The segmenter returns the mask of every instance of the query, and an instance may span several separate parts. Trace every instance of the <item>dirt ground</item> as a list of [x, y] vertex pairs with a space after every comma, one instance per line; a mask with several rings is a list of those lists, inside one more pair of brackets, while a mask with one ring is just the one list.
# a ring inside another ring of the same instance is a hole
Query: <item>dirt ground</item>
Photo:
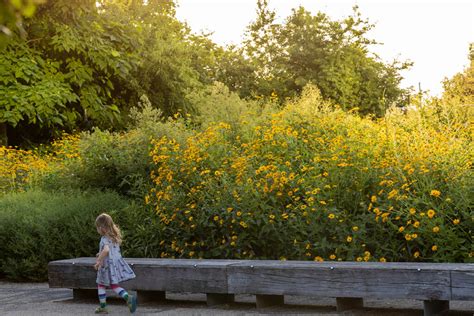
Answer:
[[[257, 310], [255, 306], [255, 296], [249, 295], [236, 295], [236, 303], [209, 308], [206, 304], [206, 296], [202, 294], [183, 294], [167, 293], [167, 302], [158, 304], [149, 303], [140, 304], [135, 315], [221, 315], [225, 316], [250, 315], [345, 315], [393, 316], [397, 315], [416, 316], [423, 316], [423, 302], [412, 300], [364, 300], [364, 310], [348, 311], [341, 313], [336, 313], [335, 299], [325, 299], [310, 297], [299, 297], [291, 296], [285, 297], [285, 306], [261, 309]], [[15, 283], [0, 281], [0, 315], [4, 316], [35, 315], [93, 315], [98, 303], [94, 300], [78, 301], [72, 299], [72, 289], [50, 289], [47, 283]], [[451, 310], [449, 315], [470, 316], [474, 315], [474, 302], [464, 302], [454, 301], [450, 303]], [[108, 292], [109, 314], [114, 315], [129, 315], [128, 309], [122, 301]]]

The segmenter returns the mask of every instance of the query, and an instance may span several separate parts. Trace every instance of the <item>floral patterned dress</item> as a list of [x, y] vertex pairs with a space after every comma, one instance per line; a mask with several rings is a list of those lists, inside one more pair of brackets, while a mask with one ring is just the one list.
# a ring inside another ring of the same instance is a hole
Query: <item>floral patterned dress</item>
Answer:
[[119, 245], [107, 237], [102, 235], [99, 246], [99, 253], [102, 251], [105, 245], [109, 245], [109, 252], [108, 256], [104, 258], [102, 267], [98, 270], [97, 275], [96, 283], [102, 285], [109, 286], [112, 284], [118, 284], [124, 281], [132, 279], [136, 277], [135, 273], [125, 261], [122, 257]]

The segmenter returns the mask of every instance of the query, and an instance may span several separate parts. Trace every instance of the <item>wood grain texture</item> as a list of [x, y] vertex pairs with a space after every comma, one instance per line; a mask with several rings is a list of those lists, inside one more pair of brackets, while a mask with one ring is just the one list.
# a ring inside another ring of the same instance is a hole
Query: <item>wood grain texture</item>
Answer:
[[[181, 260], [165, 259], [126, 259], [134, 271], [137, 277], [134, 279], [123, 283], [127, 288], [140, 290], [151, 291], [190, 292], [201, 293], [227, 293], [227, 271], [226, 266], [230, 264], [240, 262], [233, 260], [191, 260], [185, 259]], [[51, 287], [92, 289], [96, 287], [96, 272], [93, 267], [96, 258], [78, 258], [72, 259], [49, 262], [48, 268], [49, 286]]]
[[358, 269], [354, 267], [335, 267], [331, 268], [311, 266], [295, 266], [288, 262], [288, 265], [241, 267], [233, 265], [229, 269], [229, 291], [236, 293], [270, 294], [281, 295], [309, 295], [331, 297], [357, 297], [390, 298], [437, 299], [447, 299], [451, 296], [449, 271], [430, 271], [379, 269]]
[[[256, 260], [229, 260], [157, 259], [127, 258], [128, 262], [137, 275], [136, 279], [123, 283], [127, 288], [148, 291], [159, 291], [236, 294], [287, 295], [304, 295], [311, 296], [349, 298], [366, 297], [386, 299], [407, 298], [425, 300], [474, 300], [474, 264], [401, 263], [353, 262], [320, 262], [298, 261]], [[93, 267], [96, 258], [78, 258], [49, 262], [49, 287], [61, 287], [83, 289], [92, 289], [96, 287], [95, 281], [96, 273]]]
[[452, 271], [451, 274], [452, 300], [474, 300], [474, 264], [470, 264], [472, 268], [470, 271]]

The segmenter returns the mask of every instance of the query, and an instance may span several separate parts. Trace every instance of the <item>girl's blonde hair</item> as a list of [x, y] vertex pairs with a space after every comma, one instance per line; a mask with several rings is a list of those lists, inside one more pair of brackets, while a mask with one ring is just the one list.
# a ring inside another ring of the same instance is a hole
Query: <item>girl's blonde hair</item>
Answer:
[[96, 219], [95, 223], [97, 228], [99, 228], [103, 233], [106, 237], [108, 237], [114, 242], [120, 245], [122, 242], [122, 236], [121, 232], [119, 228], [113, 221], [112, 217], [105, 213], [101, 213]]

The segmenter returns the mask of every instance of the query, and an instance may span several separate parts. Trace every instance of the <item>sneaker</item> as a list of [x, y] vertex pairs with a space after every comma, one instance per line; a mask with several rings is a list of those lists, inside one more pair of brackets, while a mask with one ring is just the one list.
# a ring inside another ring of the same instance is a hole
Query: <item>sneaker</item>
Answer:
[[134, 313], [136, 311], [137, 305], [137, 299], [135, 295], [129, 295], [127, 302], [127, 304], [131, 313]]
[[107, 308], [103, 307], [99, 307], [95, 310], [95, 314], [108, 314], [108, 312]]

